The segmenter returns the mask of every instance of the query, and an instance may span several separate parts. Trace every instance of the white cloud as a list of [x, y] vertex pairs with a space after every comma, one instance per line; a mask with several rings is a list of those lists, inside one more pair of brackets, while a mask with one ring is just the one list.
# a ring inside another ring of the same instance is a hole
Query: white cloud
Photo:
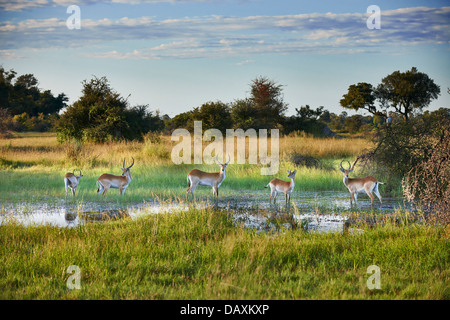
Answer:
[[[25, 9], [30, 9], [42, 7], [55, 6], [83, 5], [95, 4], [100, 2], [107, 3], [120, 3], [136, 5], [139, 4], [143, 4], [167, 2], [173, 3], [178, 2], [210, 2], [213, 0], [105, 0], [101, 1], [91, 0], [15, 0], [11, 1], [5, 0], [0, 0], [0, 10], [11, 11], [21, 11]], [[239, 0], [244, 1], [246, 0]]]
[[[159, 20], [149, 17], [90, 20], [85, 18], [81, 22], [81, 30], [68, 30], [65, 21], [60, 19], [31, 19], [17, 22], [9, 21], [0, 23], [0, 48], [4, 54], [27, 48], [68, 48], [68, 38], [72, 47], [86, 48], [84, 55], [91, 57], [118, 59], [149, 59], [219, 57], [228, 57], [233, 56], [245, 58], [253, 54], [275, 53], [284, 54], [315, 53], [356, 53], [380, 50], [387, 46], [415, 46], [423, 44], [445, 45], [449, 43], [450, 35], [450, 7], [438, 8], [429, 8], [420, 7], [391, 10], [382, 12], [381, 30], [369, 30], [366, 26], [366, 13], [354, 14], [319, 13], [277, 16], [224, 17], [220, 16], [188, 17], [179, 19]], [[98, 52], [91, 52], [93, 44]], [[135, 43], [139, 43], [139, 48], [135, 47]]]

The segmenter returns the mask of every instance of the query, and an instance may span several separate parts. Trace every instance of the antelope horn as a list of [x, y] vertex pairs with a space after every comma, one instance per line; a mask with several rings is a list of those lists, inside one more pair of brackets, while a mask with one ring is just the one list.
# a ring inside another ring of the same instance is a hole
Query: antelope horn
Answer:
[[343, 161], [341, 161], [340, 166], [343, 170], [344, 169], [342, 165]]
[[218, 159], [218, 155], [216, 155], [215, 160], [219, 165], [223, 165]]
[[228, 164], [229, 163], [231, 159], [229, 153], [228, 156], [228, 162], [226, 162], [227, 166]]
[[349, 169], [348, 170], [352, 169], [351, 168], [351, 165], [349, 161], [347, 159], [347, 161], [349, 165]]
[[127, 168], [129, 169], [134, 165], [134, 161], [135, 162], [133, 157], [132, 156], [133, 161], [132, 164]]
[[122, 169], [123, 168], [124, 170], [125, 166], [125, 159], [124, 157]]

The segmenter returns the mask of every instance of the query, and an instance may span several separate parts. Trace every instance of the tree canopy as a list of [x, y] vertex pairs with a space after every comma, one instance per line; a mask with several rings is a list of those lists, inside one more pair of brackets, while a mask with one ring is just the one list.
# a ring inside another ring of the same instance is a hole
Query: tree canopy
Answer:
[[385, 108], [392, 107], [407, 120], [408, 120], [412, 113], [417, 110], [422, 111], [422, 109], [428, 106], [433, 99], [437, 99], [440, 92], [440, 87], [424, 73], [416, 71], [418, 70], [414, 66], [411, 70], [404, 72], [396, 71], [382, 79], [382, 82], [378, 86], [375, 93], [376, 97]]
[[115, 140], [124, 138], [128, 140], [141, 139], [143, 135], [149, 131], [158, 130], [162, 129], [163, 123], [158, 114], [153, 116], [151, 112], [147, 111], [147, 106], [137, 106], [129, 109], [127, 100], [120, 96], [120, 94], [113, 90], [105, 77], [99, 78], [95, 77], [89, 81], [85, 80], [82, 82], [83, 86], [82, 95], [79, 99], [66, 109], [65, 113], [61, 117], [56, 130], [60, 141], [71, 140], [69, 139], [84, 140], [98, 142], [103, 142], [111, 139]]
[[55, 114], [64, 108], [68, 99], [66, 95], [62, 93], [55, 97], [50, 90], [42, 90], [38, 88], [38, 80], [31, 74], [26, 74], [16, 77], [17, 73], [13, 70], [6, 71], [3, 67], [0, 67], [0, 108], [5, 109], [13, 116], [25, 113], [31, 117], [36, 117], [40, 114], [46, 115]]
[[[375, 88], [371, 84], [362, 82], [355, 85], [350, 85], [347, 92], [340, 101], [340, 105], [344, 108], [356, 110], [363, 109], [375, 115], [380, 116], [380, 115], [387, 116], [387, 109], [392, 108], [407, 121], [415, 111], [421, 111], [430, 104], [432, 100], [437, 98], [440, 93], [440, 87], [424, 73], [418, 72], [417, 68], [413, 67], [405, 72], [396, 71], [382, 79], [381, 83]], [[383, 112], [375, 106], [377, 100], [381, 108], [386, 111]]]
[[357, 111], [360, 109], [363, 109], [375, 115], [375, 114], [379, 113], [374, 104], [376, 99], [374, 93], [373, 86], [368, 83], [363, 82], [355, 85], [350, 85], [347, 94], [344, 94], [343, 99], [340, 100], [340, 105], [345, 108], [350, 109]]
[[277, 84], [272, 80], [261, 76], [251, 81], [250, 87], [251, 85], [251, 95], [250, 99], [255, 107], [259, 121], [257, 129], [260, 128], [274, 128], [283, 121], [283, 117], [288, 106], [283, 100], [282, 89], [282, 85]]

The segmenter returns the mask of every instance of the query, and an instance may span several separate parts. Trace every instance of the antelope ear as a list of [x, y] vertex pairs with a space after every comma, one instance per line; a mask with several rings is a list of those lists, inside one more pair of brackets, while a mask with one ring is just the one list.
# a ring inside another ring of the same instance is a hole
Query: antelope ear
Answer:
[[350, 170], [349, 171], [349, 172], [353, 172], [353, 169], [352, 169]]
[[294, 174], [296, 174], [297, 170], [294, 170]]

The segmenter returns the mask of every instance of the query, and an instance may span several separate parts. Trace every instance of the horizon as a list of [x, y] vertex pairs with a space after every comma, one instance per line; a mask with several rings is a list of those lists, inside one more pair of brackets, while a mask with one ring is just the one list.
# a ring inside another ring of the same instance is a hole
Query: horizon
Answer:
[[[220, 1], [214, 0], [136, 0], [127, 5], [121, 0], [96, 2], [88, 0], [19, 1], [0, 1], [0, 65], [6, 70], [14, 69], [19, 74], [33, 74], [39, 82], [39, 87], [55, 94], [66, 93], [70, 105], [81, 96], [82, 81], [105, 76], [113, 89], [128, 99], [130, 105], [148, 105], [151, 111], [157, 110], [172, 117], [211, 101], [231, 103], [235, 100], [249, 97], [251, 80], [263, 76], [283, 86], [284, 102], [289, 105], [286, 115], [293, 115], [296, 109], [308, 104], [313, 110], [321, 106], [333, 113], [368, 114], [362, 111], [356, 112], [340, 107], [339, 101], [352, 83], [367, 82], [375, 86], [386, 76], [397, 70], [404, 72], [414, 67], [426, 74], [441, 88], [441, 94], [426, 110], [432, 111], [450, 106], [449, 79], [450, 8], [445, 1], [379, 1], [375, 2], [351, 0], [337, 3], [327, 0], [316, 4], [301, 1], [235, 0]], [[366, 8], [374, 4], [380, 7], [380, 29], [369, 29], [366, 23], [370, 15]], [[70, 4], [80, 7], [80, 29], [69, 29], [67, 23], [72, 13], [66, 13]]]

